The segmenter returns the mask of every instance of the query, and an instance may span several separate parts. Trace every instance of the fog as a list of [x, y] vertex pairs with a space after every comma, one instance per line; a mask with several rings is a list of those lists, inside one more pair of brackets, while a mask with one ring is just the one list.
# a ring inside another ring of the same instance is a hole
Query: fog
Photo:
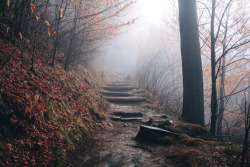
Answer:
[[[97, 65], [114, 72], [122, 73], [126, 75], [130, 74], [131, 75], [135, 74], [136, 67], [143, 58], [157, 54], [161, 54], [166, 52], [166, 48], [164, 40], [168, 28], [166, 23], [169, 19], [169, 17], [171, 10], [169, 7], [170, 5], [168, 1], [158, 0], [154, 1], [150, 0], [140, 0], [130, 8], [123, 18], [125, 20], [129, 18], [133, 18], [136, 19], [135, 23], [129, 26], [126, 26], [120, 29], [117, 36], [114, 37], [109, 40], [102, 43], [100, 50], [100, 56], [96, 60]], [[180, 49], [178, 45], [174, 47]]]
[[133, 74], [135, 70], [137, 59], [138, 51], [137, 42], [135, 36], [137, 35], [136, 32], [129, 30], [131, 28], [128, 28], [128, 31], [122, 34], [117, 36], [106, 43], [102, 45], [104, 46], [99, 50], [101, 50], [100, 55], [97, 59], [96, 61], [100, 66], [113, 72], [117, 72], [127, 74]]

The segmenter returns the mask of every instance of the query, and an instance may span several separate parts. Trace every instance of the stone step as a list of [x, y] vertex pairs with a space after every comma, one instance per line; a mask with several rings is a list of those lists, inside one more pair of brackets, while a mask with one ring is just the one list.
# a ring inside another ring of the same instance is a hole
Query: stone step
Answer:
[[127, 84], [132, 83], [130, 81], [122, 80], [118, 81], [120, 80], [116, 81], [111, 81], [107, 83], [110, 84]]
[[143, 116], [141, 112], [115, 112], [114, 115], [128, 118], [131, 117], [142, 117]]
[[130, 91], [134, 89], [137, 89], [137, 87], [127, 86], [120, 86], [122, 87], [116, 86], [118, 87], [103, 87], [103, 89], [107, 91], [120, 92], [125, 92]]
[[130, 118], [116, 117], [112, 117], [109, 119], [116, 121], [128, 122], [141, 121], [142, 121], [142, 117], [134, 117]]
[[142, 121], [142, 118], [140, 117], [137, 118], [135, 117], [131, 118], [122, 118], [118, 121], [127, 122], [131, 122], [138, 121]]
[[107, 101], [115, 103], [121, 103], [125, 104], [123, 103], [129, 104], [138, 103], [145, 102], [146, 100], [145, 98], [141, 97], [107, 97], [107, 99], [106, 97]]
[[127, 97], [132, 96], [134, 95], [124, 92], [104, 92], [102, 93], [106, 96], [119, 97]]
[[119, 83], [113, 84], [115, 83], [110, 83], [106, 85], [109, 87], [121, 87], [119, 86], [124, 87], [124, 86], [127, 87], [134, 86], [132, 84], [128, 83]]

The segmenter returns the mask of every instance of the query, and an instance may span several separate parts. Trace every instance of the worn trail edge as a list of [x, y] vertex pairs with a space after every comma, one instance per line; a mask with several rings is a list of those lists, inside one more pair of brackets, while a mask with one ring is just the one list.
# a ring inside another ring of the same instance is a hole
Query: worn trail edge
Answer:
[[105, 128], [98, 132], [80, 152], [77, 158], [74, 160], [72, 165], [78, 167], [153, 167], [162, 167], [171, 166], [165, 155], [168, 152], [164, 146], [137, 142], [135, 138], [139, 130], [142, 123], [147, 121], [151, 118], [160, 114], [153, 110], [146, 107], [146, 100], [134, 90], [138, 89], [135, 86], [124, 80], [125, 81], [114, 81], [108, 84], [104, 89], [104, 94], [110, 103], [110, 108], [107, 113], [107, 119], [105, 123]]

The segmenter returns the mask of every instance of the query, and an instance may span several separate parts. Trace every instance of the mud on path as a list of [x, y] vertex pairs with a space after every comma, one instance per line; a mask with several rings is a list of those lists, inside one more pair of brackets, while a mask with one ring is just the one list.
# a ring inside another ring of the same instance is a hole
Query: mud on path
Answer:
[[[140, 125], [149, 120], [153, 116], [159, 114], [163, 114], [146, 107], [145, 103], [138, 103], [134, 104], [130, 103], [122, 103], [110, 103], [110, 108], [107, 114], [107, 120], [103, 123], [105, 124], [105, 128], [98, 132], [90, 139], [88, 144], [82, 149], [78, 155], [73, 161], [72, 166], [79, 167], [163, 167], [170, 166], [171, 162], [166, 158], [167, 150], [164, 146], [146, 143], [142, 143], [135, 141], [135, 137], [140, 129]], [[112, 120], [112, 118], [116, 112], [141, 112], [142, 116], [142, 120], [136, 121], [122, 121]]]

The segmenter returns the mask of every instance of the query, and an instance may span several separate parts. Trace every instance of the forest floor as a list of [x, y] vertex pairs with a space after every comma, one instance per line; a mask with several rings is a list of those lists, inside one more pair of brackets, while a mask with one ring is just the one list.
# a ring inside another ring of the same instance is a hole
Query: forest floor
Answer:
[[[160, 115], [164, 115], [165, 114], [155, 108], [149, 107], [148, 102], [138, 103], [133, 102], [131, 103], [122, 103], [120, 100], [118, 104], [110, 103], [110, 107], [107, 113], [107, 118], [104, 122], [105, 128], [95, 134], [84, 147], [79, 149], [76, 157], [74, 157], [70, 165], [77, 167], [83, 166], [94, 167], [137, 167], [141, 166], [144, 167], [187, 166], [234, 166], [231, 161], [235, 160], [240, 151], [239, 147], [229, 142], [223, 141], [216, 141], [217, 139], [210, 136], [209, 132], [204, 128], [197, 125], [182, 123], [176, 120], [174, 124], [168, 128], [176, 132], [184, 134], [177, 138], [166, 137], [155, 142], [149, 141], [151, 142], [140, 141], [136, 140], [136, 136], [139, 130], [141, 124], [147, 124], [151, 118], [153, 120]], [[142, 120], [125, 122], [127, 121], [112, 120], [117, 112], [124, 112], [128, 113], [139, 112], [143, 113]]]
[[[73, 166], [104, 167], [120, 167], [124, 166], [129, 167], [137, 167], [142, 166], [147, 167], [153, 166], [157, 167], [168, 166], [172, 165], [165, 165], [171, 163], [165, 158], [167, 153], [164, 147], [160, 145], [140, 143], [135, 140], [136, 135], [140, 128], [141, 123], [148, 121], [151, 116], [163, 113], [161, 113], [149, 108], [145, 103], [139, 104], [141, 103], [131, 104], [127, 103], [121, 104], [110, 103], [110, 107], [107, 113], [107, 120], [104, 122], [105, 126], [104, 130], [98, 132], [82, 150], [79, 150], [79, 154], [75, 160], [74, 158]], [[127, 112], [131, 113], [136, 112], [141, 112], [143, 116], [142, 120], [136, 121], [118, 121], [112, 120], [112, 118], [116, 112]]]
[[[81, 155], [78, 156], [73, 165], [73, 166], [106, 167], [113, 167], [117, 166], [122, 167], [122, 166], [131, 167], [135, 166], [136, 167], [143, 166], [147, 167], [152, 166], [158, 167], [165, 166], [171, 166], [167, 161], [163, 152], [165, 152], [164, 147], [157, 145], [142, 144], [138, 142], [134, 139], [140, 127], [141, 122], [131, 122], [127, 123], [125, 122], [113, 121], [108, 119], [105, 123], [107, 124], [106, 128], [95, 135], [92, 139], [81, 152]], [[108, 114], [112, 116], [112, 112], [117, 111], [124, 111], [128, 112], [133, 111], [152, 112], [151, 110], [140, 106], [130, 106], [111, 104], [110, 109]]]

